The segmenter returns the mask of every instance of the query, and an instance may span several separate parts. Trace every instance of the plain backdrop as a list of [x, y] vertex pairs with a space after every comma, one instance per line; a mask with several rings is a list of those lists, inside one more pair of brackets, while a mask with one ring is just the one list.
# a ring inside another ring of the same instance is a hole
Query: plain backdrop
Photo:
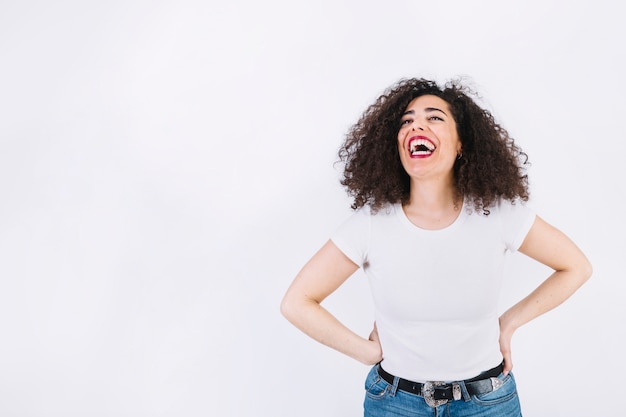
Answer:
[[[216, 1], [210, 0], [0, 1], [0, 415], [4, 417], [140, 416], [362, 416], [363, 381], [369, 368], [311, 340], [284, 320], [278, 311], [281, 297], [298, 270], [350, 213], [350, 201], [339, 183], [336, 153], [347, 130], [384, 89], [402, 77], [463, 78], [480, 93], [482, 102], [530, 156], [531, 207], [577, 242], [594, 264], [594, 277], [564, 305], [520, 329], [513, 340], [514, 364], [525, 417], [617, 415], [624, 371], [624, 194], [626, 34], [617, 2], [607, 0], [543, 1]], [[374, 321], [367, 280], [358, 272], [324, 304], [352, 329], [367, 337]], [[503, 309], [535, 288], [551, 272], [517, 255], [511, 257], [501, 302]]]

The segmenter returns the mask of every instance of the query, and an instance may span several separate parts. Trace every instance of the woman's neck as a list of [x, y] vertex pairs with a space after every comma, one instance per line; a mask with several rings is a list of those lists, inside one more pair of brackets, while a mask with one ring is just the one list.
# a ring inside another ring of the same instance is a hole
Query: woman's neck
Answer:
[[463, 202], [452, 185], [444, 186], [440, 184], [430, 183], [412, 183], [409, 202], [403, 205], [404, 212], [412, 223], [419, 227], [426, 229], [439, 229], [448, 226], [454, 222], [458, 216]]

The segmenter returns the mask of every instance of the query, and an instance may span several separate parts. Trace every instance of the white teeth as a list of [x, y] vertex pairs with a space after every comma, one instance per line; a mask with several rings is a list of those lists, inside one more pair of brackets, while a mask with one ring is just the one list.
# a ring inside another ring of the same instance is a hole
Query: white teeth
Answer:
[[411, 142], [410, 147], [410, 151], [412, 155], [422, 155], [431, 153], [436, 149], [433, 143], [425, 139], [418, 139]]

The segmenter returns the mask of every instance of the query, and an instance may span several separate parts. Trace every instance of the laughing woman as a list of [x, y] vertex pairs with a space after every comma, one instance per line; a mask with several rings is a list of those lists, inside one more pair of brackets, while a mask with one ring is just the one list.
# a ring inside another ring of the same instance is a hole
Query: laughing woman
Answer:
[[[444, 415], [455, 416], [521, 416], [521, 411], [512, 370], [511, 339], [517, 328], [562, 303], [591, 276], [591, 266], [584, 254], [566, 235], [544, 221], [525, 205], [529, 195], [525, 170], [526, 156], [490, 113], [477, 105], [468, 89], [455, 81], [442, 86], [425, 79], [407, 79], [394, 84], [369, 107], [348, 134], [339, 154], [344, 166], [342, 183], [353, 198], [353, 214], [299, 272], [282, 300], [281, 311], [289, 321], [316, 340], [372, 367], [365, 383], [364, 416]], [[369, 280], [375, 306], [375, 324], [368, 339], [353, 333], [320, 304], [360, 267]], [[537, 289], [499, 316], [497, 308], [506, 252], [519, 251], [554, 270]]]

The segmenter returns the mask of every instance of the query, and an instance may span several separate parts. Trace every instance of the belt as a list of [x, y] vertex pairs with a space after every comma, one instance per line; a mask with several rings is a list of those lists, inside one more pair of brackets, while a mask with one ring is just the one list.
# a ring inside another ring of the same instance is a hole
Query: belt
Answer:
[[[399, 378], [397, 388], [403, 391], [422, 396], [430, 406], [435, 407], [446, 403], [449, 401], [459, 400], [462, 398], [461, 389], [459, 382], [429, 382], [421, 383]], [[494, 391], [502, 385], [502, 381], [496, 377], [503, 372], [503, 362], [501, 364], [489, 370], [482, 373], [476, 377], [462, 381], [470, 395], [478, 395]], [[393, 385], [395, 377], [384, 370], [379, 363], [378, 368], [378, 375], [388, 383]]]

